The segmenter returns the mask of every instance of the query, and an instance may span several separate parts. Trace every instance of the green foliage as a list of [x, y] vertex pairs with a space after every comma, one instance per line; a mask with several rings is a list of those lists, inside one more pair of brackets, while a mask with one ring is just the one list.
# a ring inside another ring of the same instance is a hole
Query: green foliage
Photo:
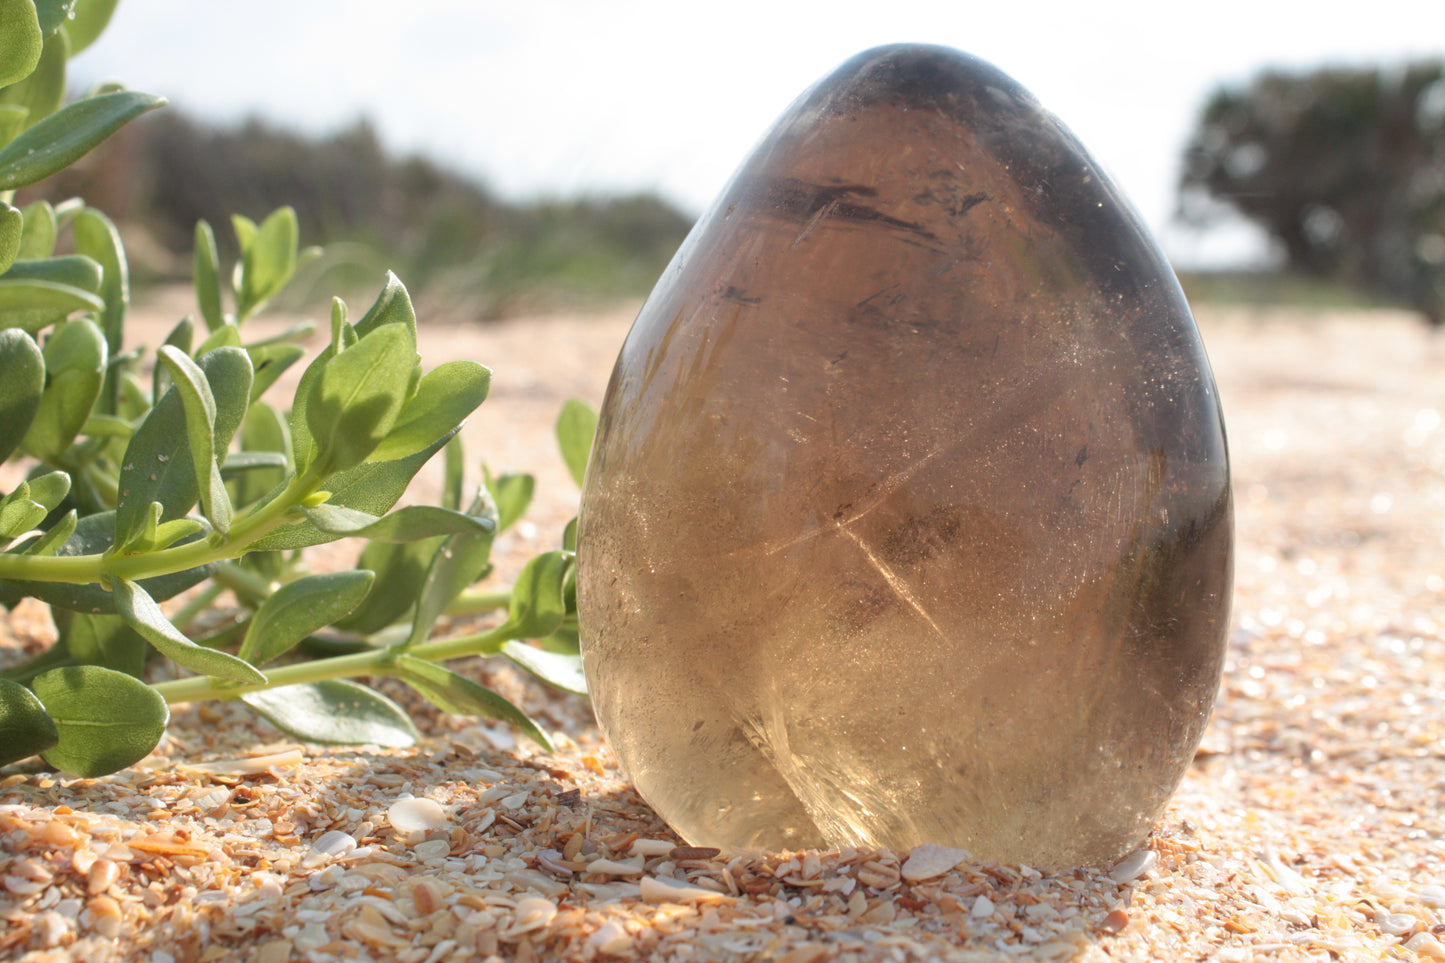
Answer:
[[0, 0], [0, 86], [8, 86], [22, 81], [32, 73], [38, 64], [43, 48], [44, 39], [33, 0]]
[[91, 665], [52, 669], [34, 679], [32, 689], [55, 728], [58, 738], [42, 755], [51, 766], [82, 777], [102, 776], [131, 765], [148, 755], [163, 735], [169, 718], [168, 705], [154, 688], [127, 674], [99, 666]]
[[407, 747], [414, 743], [419, 734], [404, 709], [377, 691], [345, 680], [335, 679], [246, 694], [241, 699], [279, 729], [293, 737], [311, 742], [341, 744], [371, 744], [390, 747]]
[[582, 486], [592, 441], [597, 426], [597, 414], [579, 400], [572, 399], [564, 404], [556, 425], [556, 435], [564, 460], [575, 483]]
[[36, 695], [24, 685], [0, 678], [0, 767], [49, 750], [60, 740], [58, 727]]
[[1292, 271], [1316, 279], [1326, 279], [1414, 306], [1435, 324], [1445, 323], [1445, 181], [1439, 174], [1445, 167], [1445, 60], [1393, 67], [1324, 69], [1296, 74], [1267, 71], [1245, 87], [1220, 89], [1207, 103], [1187, 150], [1181, 189], [1181, 211], [1188, 219], [1205, 223], [1229, 207], [1258, 224], [1282, 245]]
[[[325, 243], [327, 251], [301, 276], [300, 289], [338, 284], [347, 292], [369, 283], [383, 263], [403, 273], [420, 303], [444, 307], [463, 304], [469, 316], [496, 317], [646, 294], [691, 226], [687, 216], [655, 195], [516, 202], [495, 196], [485, 185], [423, 159], [390, 157], [365, 121], [324, 138], [305, 138], [255, 120], [220, 130], [169, 109], [132, 133], [124, 148], [93, 167], [106, 176], [70, 171], [64, 189], [92, 197], [95, 203], [129, 222], [141, 223], [166, 249], [178, 255], [203, 244], [192, 236], [198, 220], [223, 225], [238, 211], [259, 222], [281, 204], [293, 207], [301, 235]], [[235, 242], [227, 232], [215, 238], [221, 256], [236, 256]], [[213, 317], [203, 304], [202, 318]], [[117, 195], [114, 184], [128, 185]]]
[[[86, 777], [112, 772], [145, 757], [163, 737], [171, 704], [207, 698], [240, 700], [291, 736], [318, 741], [410, 745], [418, 733], [402, 707], [351, 677], [398, 677], [443, 710], [507, 720], [545, 747], [549, 738], [521, 709], [439, 663], [471, 655], [501, 655], [547, 682], [581, 693], [572, 551], [548, 551], [527, 565], [514, 588], [478, 595], [470, 587], [489, 574], [496, 533], [517, 521], [533, 494], [530, 475], [484, 476], [465, 512], [465, 458], [457, 432], [487, 395], [491, 371], [476, 362], [453, 360], [426, 371], [417, 351], [416, 315], [408, 290], [390, 273], [370, 308], [352, 325], [347, 304], [333, 300], [330, 343], [308, 364], [287, 407], [264, 400], [285, 370], [303, 358], [306, 325], [266, 339], [248, 340], [245, 324], [282, 293], [314, 251], [300, 249], [301, 219], [284, 205], [257, 220], [233, 217], [230, 271], [209, 223], [195, 224], [192, 275], [200, 323], [183, 318], [149, 360], [124, 346], [130, 275], [120, 233], [109, 218], [79, 200], [12, 206], [13, 187], [49, 178], [162, 100], [114, 88], [62, 105], [67, 54], [89, 44], [114, 11], [114, 0], [75, 0], [20, 0], [0, 2], [0, 240], [0, 457], [22, 465], [26, 478], [0, 494], [0, 606], [33, 598], [50, 605], [59, 641], [32, 661], [0, 671], [0, 766], [39, 754], [52, 766]], [[302, 550], [345, 537], [366, 540], [356, 569], [311, 573]], [[557, 434], [578, 479], [596, 415], [569, 404]], [[420, 468], [445, 450], [443, 504], [395, 506]], [[500, 625], [471, 635], [435, 637], [449, 614], [505, 609]], [[239, 601], [228, 628], [203, 639], [193, 629], [226, 588]], [[164, 657], [192, 675], [152, 685], [144, 681], [147, 661]], [[161, 604], [199, 586], [191, 600]], [[71, 253], [56, 254], [68, 231]]]

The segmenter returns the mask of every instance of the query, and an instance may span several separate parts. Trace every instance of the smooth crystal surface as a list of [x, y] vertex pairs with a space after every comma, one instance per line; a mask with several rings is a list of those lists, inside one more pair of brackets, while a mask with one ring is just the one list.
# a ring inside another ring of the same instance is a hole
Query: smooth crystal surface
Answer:
[[600, 725], [643, 796], [690, 843], [738, 847], [937, 846], [966, 848], [978, 858], [1055, 868], [1112, 863], [1146, 836], [1194, 754], [1219, 684], [1231, 584], [1232, 516], [1224, 426], [1205, 352], [1174, 276], [1136, 216], [1074, 137], [1017, 84], [987, 64], [947, 48], [896, 45], [859, 54], [787, 109], [686, 241], [638, 317], [612, 373], [584, 491], [579, 534], [579, 599], [585, 664]]

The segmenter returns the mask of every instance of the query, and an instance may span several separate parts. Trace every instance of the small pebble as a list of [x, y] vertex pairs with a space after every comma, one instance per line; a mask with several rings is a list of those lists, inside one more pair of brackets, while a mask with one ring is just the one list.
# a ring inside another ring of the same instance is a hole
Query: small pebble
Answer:
[[1146, 874], [1158, 860], [1157, 854], [1153, 850], [1146, 848], [1140, 848], [1122, 859], [1112, 868], [1108, 875], [1111, 880], [1118, 884], [1126, 884]]
[[86, 874], [87, 880], [87, 894], [93, 896], [104, 892], [119, 879], [119, 866], [110, 860], [101, 858], [91, 864]]
[[624, 862], [600, 858], [587, 865], [586, 872], [591, 873], [614, 876], [624, 876], [639, 875], [644, 872], [645, 867], [642, 859], [638, 857]]
[[594, 932], [586, 941], [599, 953], [605, 955], [615, 955], [625, 953], [630, 949], [632, 941], [631, 937], [621, 923], [616, 920], [609, 920]]
[[1405, 949], [1415, 953], [1417, 957], [1424, 959], [1445, 959], [1445, 946], [1435, 937], [1429, 933], [1423, 931], [1416, 934], [1403, 944]]
[[1099, 929], [1103, 932], [1113, 934], [1119, 933], [1127, 927], [1129, 920], [1128, 913], [1121, 909], [1114, 909], [1106, 915], [1100, 924]]
[[904, 879], [913, 882], [930, 879], [948, 872], [969, 858], [971, 854], [967, 850], [946, 847], [930, 843], [925, 843], [915, 847], [901, 868], [901, 874]]
[[683, 904], [726, 901], [732, 898], [702, 887], [673, 880], [647, 876], [640, 879], [640, 894], [643, 901], [650, 902], [667, 902]]
[[1413, 931], [1419, 922], [1416, 917], [1403, 913], [1390, 913], [1378, 919], [1378, 925], [1383, 932], [1395, 936], [1403, 936]]
[[995, 905], [988, 897], [981, 895], [975, 899], [970, 911], [970, 915], [975, 918], [986, 918], [992, 916], [995, 911]]
[[442, 807], [432, 799], [421, 797], [399, 799], [388, 808], [388, 819], [393, 829], [401, 834], [424, 833], [441, 828], [447, 824], [448, 818]]
[[313, 843], [310, 851], [303, 861], [303, 865], [314, 866], [331, 859], [347, 855], [356, 849], [357, 842], [350, 834], [339, 830], [330, 830], [316, 839]]
[[1423, 887], [1417, 892], [1416, 897], [1419, 902], [1431, 908], [1445, 908], [1445, 886], [1431, 884]]
[[508, 938], [546, 926], [557, 915], [557, 907], [551, 900], [541, 897], [528, 897], [518, 901], [516, 905], [514, 923], [505, 931]]
[[331, 941], [325, 926], [319, 923], [312, 922], [305, 924], [293, 939], [294, 946], [303, 952], [308, 953], [318, 950]]
[[640, 854], [647, 857], [670, 854], [677, 844], [665, 840], [643, 839], [638, 839], [631, 842], [631, 852]]

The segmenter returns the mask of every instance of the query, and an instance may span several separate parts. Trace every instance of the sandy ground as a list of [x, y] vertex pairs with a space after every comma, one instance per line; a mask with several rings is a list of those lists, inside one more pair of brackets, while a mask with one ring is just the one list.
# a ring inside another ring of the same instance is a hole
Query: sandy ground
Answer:
[[[468, 671], [524, 704], [559, 734], [560, 754], [544, 757], [500, 727], [419, 711], [427, 739], [407, 751], [294, 746], [225, 704], [180, 710], [160, 750], [131, 771], [99, 780], [73, 780], [25, 763], [0, 775], [0, 958], [24, 960], [396, 960], [412, 963], [470, 959], [723, 960], [1326, 960], [1445, 959], [1445, 425], [1445, 343], [1405, 315], [1201, 310], [1200, 321], [1226, 404], [1238, 499], [1237, 587], [1228, 663], [1216, 714], [1197, 759], [1146, 848], [1115, 866], [1048, 875], [1027, 867], [983, 866], [930, 851], [731, 854], [680, 847], [618, 772], [580, 700], [552, 696], [502, 668], [478, 663]], [[466, 430], [470, 450], [497, 470], [535, 471], [540, 495], [527, 525], [504, 545], [501, 577], [555, 541], [577, 498], [550, 440], [550, 424], [566, 397], [599, 401], [631, 311], [424, 328], [422, 353], [429, 362], [468, 356], [496, 368], [492, 396]], [[48, 633], [40, 613], [25, 606], [10, 617], [19, 645], [42, 645]], [[165, 303], [152, 310], [151, 345], [184, 307]]]

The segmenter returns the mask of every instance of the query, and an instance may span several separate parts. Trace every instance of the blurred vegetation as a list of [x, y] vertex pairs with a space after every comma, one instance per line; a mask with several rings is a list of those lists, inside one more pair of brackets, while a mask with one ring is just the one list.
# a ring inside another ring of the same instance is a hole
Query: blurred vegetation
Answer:
[[[296, 208], [303, 237], [328, 249], [296, 286], [298, 299], [316, 289], [349, 291], [391, 268], [404, 275], [428, 315], [487, 319], [527, 312], [591, 306], [645, 296], [692, 224], [690, 218], [654, 194], [517, 202], [501, 199], [476, 180], [421, 157], [392, 157], [365, 120], [325, 137], [306, 137], [254, 119], [230, 128], [211, 127], [172, 107], [118, 134], [84, 161], [19, 199], [84, 197], [123, 224], [138, 280], [188, 280], [194, 225], [199, 218], [223, 225], [233, 212], [257, 219], [283, 204]], [[224, 245], [231, 232], [217, 231]]]
[[1187, 149], [1180, 191], [1180, 210], [1185, 219], [1204, 226], [1229, 207], [1258, 224], [1281, 243], [1293, 275], [1375, 294], [1414, 307], [1436, 325], [1445, 323], [1445, 60], [1389, 67], [1328, 68], [1297, 74], [1267, 71], [1243, 87], [1218, 89], [1207, 103]]
[[1326, 310], [1352, 310], [1382, 308], [1409, 308], [1408, 304], [1344, 282], [1290, 271], [1260, 270], [1207, 270], [1179, 272], [1179, 281], [1190, 303], [1238, 306], [1281, 307]]

